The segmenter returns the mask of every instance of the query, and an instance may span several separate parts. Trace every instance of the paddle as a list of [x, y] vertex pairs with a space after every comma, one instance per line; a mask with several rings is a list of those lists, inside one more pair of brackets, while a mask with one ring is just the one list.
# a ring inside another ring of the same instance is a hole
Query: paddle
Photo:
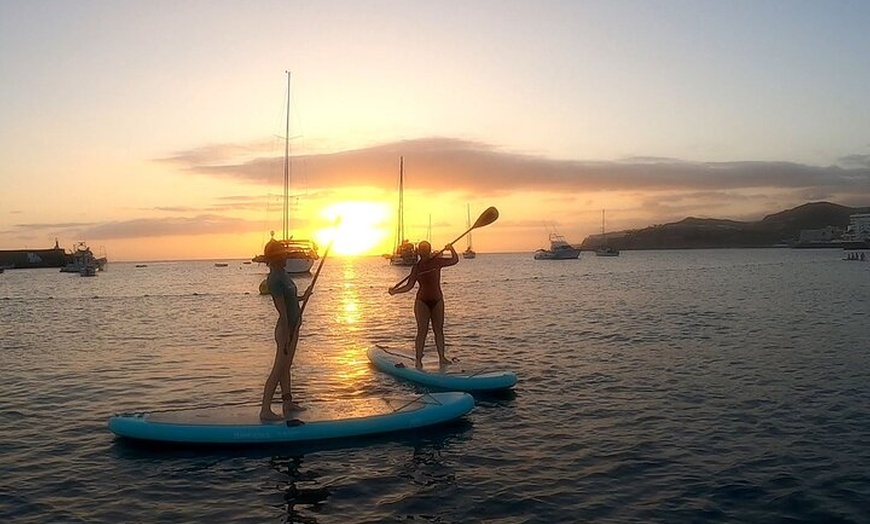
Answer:
[[[302, 316], [313, 291], [315, 285], [318, 279], [325, 261], [331, 248], [335, 241], [335, 235], [330, 241], [322, 256], [308, 289], [311, 292], [304, 299], [301, 306], [300, 305], [299, 317], [294, 334], [291, 338], [291, 343], [294, 338], [298, 338], [299, 331], [301, 327]], [[340, 218], [335, 221], [334, 227], [337, 227], [340, 222]], [[285, 355], [288, 353], [288, 349], [286, 345], [283, 349]]]
[[[318, 279], [322, 269], [324, 263], [335, 240], [334, 237], [329, 243], [318, 265], [311, 283], [308, 288], [313, 294], [313, 289]], [[300, 309], [300, 320], [299, 324], [301, 325], [301, 317], [304, 312], [311, 295], [310, 294], [304, 299]]]
[[[482, 227], [486, 226], [496, 221], [499, 216], [498, 210], [494, 207], [489, 207], [482, 213], [471, 227], [456, 238], [450, 245], [454, 244], [457, 242], [473, 230]], [[407, 282], [410, 278], [410, 274], [394, 286], [393, 288], [399, 287]], [[436, 257], [441, 255], [445, 250], [443, 248], [431, 256]]]

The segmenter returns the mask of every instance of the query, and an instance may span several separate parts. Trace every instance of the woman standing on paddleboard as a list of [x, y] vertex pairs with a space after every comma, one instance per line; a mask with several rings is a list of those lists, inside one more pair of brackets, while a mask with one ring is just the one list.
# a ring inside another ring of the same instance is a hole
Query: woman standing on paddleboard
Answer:
[[444, 247], [444, 251], [449, 251], [452, 256], [448, 258], [440, 256], [441, 252], [434, 256], [431, 251], [431, 244], [426, 241], [422, 241], [418, 244], [417, 249], [420, 259], [413, 267], [407, 282], [403, 285], [391, 287], [388, 291], [390, 295], [408, 292], [419, 282], [419, 286], [414, 305], [414, 310], [417, 329], [415, 343], [415, 364], [418, 369], [422, 367], [423, 350], [428, 332], [430, 321], [433, 329], [439, 361], [442, 365], [451, 363], [445, 356], [444, 325], [444, 305], [441, 287], [441, 268], [455, 265], [459, 260], [457, 253], [451, 243]]
[[[270, 269], [266, 281], [268, 289], [278, 314], [278, 319], [275, 329], [276, 353], [272, 368], [264, 387], [260, 416], [261, 420], [285, 420], [292, 411], [304, 409], [292, 400], [290, 371], [298, 342], [299, 326], [301, 319], [299, 303], [311, 295], [312, 289], [308, 288], [302, 296], [297, 296], [297, 288], [284, 269], [287, 256], [286, 248], [278, 241], [271, 239], [264, 248], [264, 257]], [[275, 414], [270, 407], [279, 382], [282, 390], [282, 415]]]

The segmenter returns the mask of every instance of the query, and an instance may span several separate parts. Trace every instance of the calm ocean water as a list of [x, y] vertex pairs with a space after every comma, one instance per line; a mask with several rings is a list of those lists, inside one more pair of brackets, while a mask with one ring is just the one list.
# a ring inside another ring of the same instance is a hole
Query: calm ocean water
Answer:
[[[484, 255], [444, 271], [448, 353], [471, 365], [513, 369], [521, 379], [513, 395], [479, 398], [476, 408], [460, 423], [431, 430], [334, 444], [225, 450], [154, 450], [116, 440], [106, 427], [107, 418], [116, 411], [244, 404], [254, 410], [273, 356], [274, 307], [255, 292], [266, 268], [230, 260], [227, 268], [213, 262], [113, 263], [95, 279], [48, 270], [6, 271], [0, 283], [0, 522], [319, 522], [506, 522], [870, 522], [870, 263], [844, 262], [842, 251], [773, 249], [648, 252], [625, 252], [618, 258], [598, 258], [585, 252], [578, 261], [533, 261], [531, 253]], [[418, 391], [370, 369], [364, 350], [373, 343], [409, 350], [413, 340], [412, 294], [389, 298], [385, 289], [406, 274], [378, 259], [328, 259], [307, 312], [294, 374], [296, 396], [303, 402]]]

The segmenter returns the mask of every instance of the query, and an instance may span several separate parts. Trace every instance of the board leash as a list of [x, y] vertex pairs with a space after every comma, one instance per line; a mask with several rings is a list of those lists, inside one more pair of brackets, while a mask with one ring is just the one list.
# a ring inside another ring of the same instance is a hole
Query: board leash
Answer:
[[429, 393], [426, 393], [416, 398], [410, 400], [405, 403], [399, 407], [393, 409], [393, 413], [398, 412], [411, 405], [418, 402], [427, 397], [432, 401], [430, 402], [423, 402], [424, 404], [437, 405], [442, 405], [444, 404], [435, 398]]

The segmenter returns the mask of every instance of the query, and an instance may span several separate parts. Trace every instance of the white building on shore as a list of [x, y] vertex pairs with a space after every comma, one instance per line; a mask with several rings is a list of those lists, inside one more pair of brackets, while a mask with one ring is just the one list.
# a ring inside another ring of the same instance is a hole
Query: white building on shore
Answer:
[[851, 242], [866, 242], [870, 241], [870, 213], [864, 213], [860, 214], [854, 214], [850, 216], [850, 223], [844, 235], [844, 240]]

